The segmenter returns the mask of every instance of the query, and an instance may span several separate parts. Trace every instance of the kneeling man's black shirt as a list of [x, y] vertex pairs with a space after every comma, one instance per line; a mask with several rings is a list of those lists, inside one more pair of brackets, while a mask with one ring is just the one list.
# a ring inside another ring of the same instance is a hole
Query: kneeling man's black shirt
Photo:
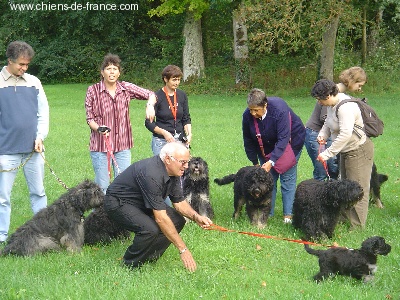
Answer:
[[184, 200], [183, 191], [181, 186], [180, 177], [169, 176], [164, 164], [158, 155], [151, 157], [134, 163], [115, 178], [108, 188], [106, 194], [113, 196], [119, 199], [123, 202], [148, 209], [165, 210], [167, 204], [163, 201], [168, 195], [171, 201], [176, 203]]

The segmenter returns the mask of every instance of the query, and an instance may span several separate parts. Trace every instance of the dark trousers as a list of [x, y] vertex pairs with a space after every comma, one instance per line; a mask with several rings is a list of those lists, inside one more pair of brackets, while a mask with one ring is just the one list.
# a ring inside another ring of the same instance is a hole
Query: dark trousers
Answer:
[[[123, 260], [126, 265], [135, 268], [140, 266], [146, 262], [155, 261], [162, 255], [171, 243], [163, 233], [155, 221], [152, 210], [143, 209], [129, 203], [125, 203], [114, 197], [106, 195], [104, 203], [105, 210], [110, 218], [121, 225], [126, 229], [135, 233], [134, 239], [132, 245], [128, 247], [124, 255]], [[168, 215], [171, 219], [177, 231], [180, 232], [183, 228], [186, 222], [183, 216], [182, 216], [173, 208], [167, 206], [166, 210]]]

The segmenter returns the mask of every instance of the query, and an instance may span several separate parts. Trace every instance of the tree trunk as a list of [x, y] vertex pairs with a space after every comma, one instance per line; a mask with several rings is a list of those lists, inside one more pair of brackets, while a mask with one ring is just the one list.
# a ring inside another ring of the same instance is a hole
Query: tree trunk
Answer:
[[383, 10], [384, 9], [380, 8], [379, 9], [376, 13], [375, 17], [375, 21], [372, 25], [371, 27], [370, 34], [368, 37], [368, 43], [367, 54], [371, 55], [375, 53], [379, 45], [380, 25], [381, 25], [383, 16]]
[[363, 65], [366, 63], [367, 53], [367, 6], [365, 6], [363, 7], [362, 28], [362, 36], [361, 55], [361, 65]]
[[340, 16], [338, 14], [327, 26], [322, 38], [322, 48], [321, 52], [320, 63], [319, 78], [324, 78], [329, 80], [333, 80], [334, 51], [335, 47], [336, 37], [339, 21]]
[[192, 81], [205, 76], [204, 71], [205, 67], [202, 40], [201, 19], [196, 20], [191, 12], [187, 12], [183, 32], [184, 39], [183, 56], [183, 81]]
[[248, 62], [248, 43], [247, 28], [245, 24], [245, 20], [241, 14], [240, 6], [238, 9], [233, 12], [233, 23], [234, 45], [234, 56], [236, 69], [235, 81], [236, 84], [244, 85], [246, 88], [250, 83], [250, 74]]

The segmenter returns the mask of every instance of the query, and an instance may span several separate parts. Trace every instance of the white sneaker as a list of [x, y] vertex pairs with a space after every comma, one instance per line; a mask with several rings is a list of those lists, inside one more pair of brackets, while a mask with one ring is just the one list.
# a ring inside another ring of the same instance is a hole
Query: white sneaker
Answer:
[[290, 217], [284, 217], [284, 223], [287, 224], [291, 224], [292, 222], [292, 218]]

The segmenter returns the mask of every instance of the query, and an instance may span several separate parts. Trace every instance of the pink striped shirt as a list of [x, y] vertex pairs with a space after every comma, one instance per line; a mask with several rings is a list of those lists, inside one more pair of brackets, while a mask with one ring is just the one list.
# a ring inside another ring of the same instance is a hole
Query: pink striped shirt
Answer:
[[[114, 98], [110, 95], [105, 86], [103, 81], [88, 87], [85, 102], [87, 124], [94, 120], [99, 125], [104, 125], [110, 128], [109, 138], [112, 152], [117, 152], [129, 149], [133, 147], [133, 141], [131, 125], [129, 113], [129, 104], [131, 99], [147, 100], [153, 94], [153, 92], [125, 81], [118, 81], [115, 96]], [[91, 129], [89, 151], [103, 152], [107, 152], [105, 141], [103, 135]]]

